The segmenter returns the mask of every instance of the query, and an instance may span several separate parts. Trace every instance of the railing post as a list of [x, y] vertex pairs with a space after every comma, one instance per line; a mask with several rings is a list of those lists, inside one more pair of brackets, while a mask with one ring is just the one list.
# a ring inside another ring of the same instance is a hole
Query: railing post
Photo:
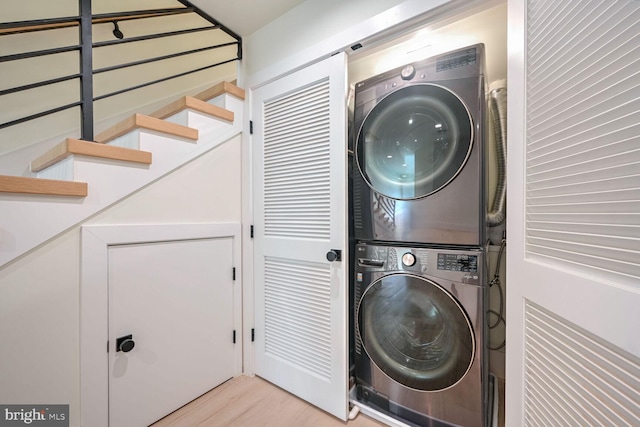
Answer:
[[93, 88], [92, 42], [92, 0], [79, 0], [80, 24], [80, 42], [81, 48], [80, 52], [81, 82], [81, 139], [88, 141], [93, 141], [94, 137]]

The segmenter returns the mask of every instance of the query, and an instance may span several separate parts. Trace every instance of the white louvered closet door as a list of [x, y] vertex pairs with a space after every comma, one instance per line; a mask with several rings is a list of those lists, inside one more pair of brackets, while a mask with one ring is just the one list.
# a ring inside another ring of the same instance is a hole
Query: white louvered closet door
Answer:
[[[347, 346], [347, 192], [346, 55], [342, 53], [256, 89], [252, 94], [254, 199], [255, 368], [255, 373], [345, 421], [348, 409]], [[342, 261], [328, 262], [326, 253], [332, 250], [342, 250]]]
[[509, 0], [509, 55], [508, 210], [506, 426], [640, 426], [640, 0]]

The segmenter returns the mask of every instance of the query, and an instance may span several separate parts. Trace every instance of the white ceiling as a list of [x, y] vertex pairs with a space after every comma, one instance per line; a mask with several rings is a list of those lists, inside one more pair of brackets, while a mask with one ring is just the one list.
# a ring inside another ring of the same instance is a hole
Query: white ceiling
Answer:
[[190, 0], [194, 5], [201, 9], [223, 25], [243, 37], [248, 36], [254, 32], [286, 12], [304, 1], [305, 0]]

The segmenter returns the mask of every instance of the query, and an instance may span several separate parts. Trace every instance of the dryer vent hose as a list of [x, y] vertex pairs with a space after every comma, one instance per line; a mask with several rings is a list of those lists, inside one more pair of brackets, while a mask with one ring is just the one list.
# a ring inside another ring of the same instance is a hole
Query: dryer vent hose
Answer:
[[487, 226], [492, 227], [500, 225], [505, 221], [506, 213], [506, 157], [507, 153], [506, 149], [507, 123], [507, 89], [502, 87], [497, 89], [491, 90], [489, 94], [489, 105], [493, 123], [494, 134], [497, 158], [497, 179], [496, 190], [491, 210], [487, 215]]

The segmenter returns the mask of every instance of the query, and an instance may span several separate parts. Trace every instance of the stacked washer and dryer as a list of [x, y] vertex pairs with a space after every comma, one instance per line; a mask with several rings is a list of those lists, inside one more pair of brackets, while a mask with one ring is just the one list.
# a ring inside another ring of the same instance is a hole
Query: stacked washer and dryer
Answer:
[[353, 353], [356, 401], [411, 425], [428, 426], [486, 426], [488, 422], [488, 374], [485, 315], [487, 294], [484, 249], [486, 216], [484, 150], [485, 97], [484, 88], [484, 45], [478, 44], [396, 69], [358, 83], [355, 88], [354, 123], [355, 136], [351, 183], [352, 223], [354, 243], [353, 322], [354, 328]]

